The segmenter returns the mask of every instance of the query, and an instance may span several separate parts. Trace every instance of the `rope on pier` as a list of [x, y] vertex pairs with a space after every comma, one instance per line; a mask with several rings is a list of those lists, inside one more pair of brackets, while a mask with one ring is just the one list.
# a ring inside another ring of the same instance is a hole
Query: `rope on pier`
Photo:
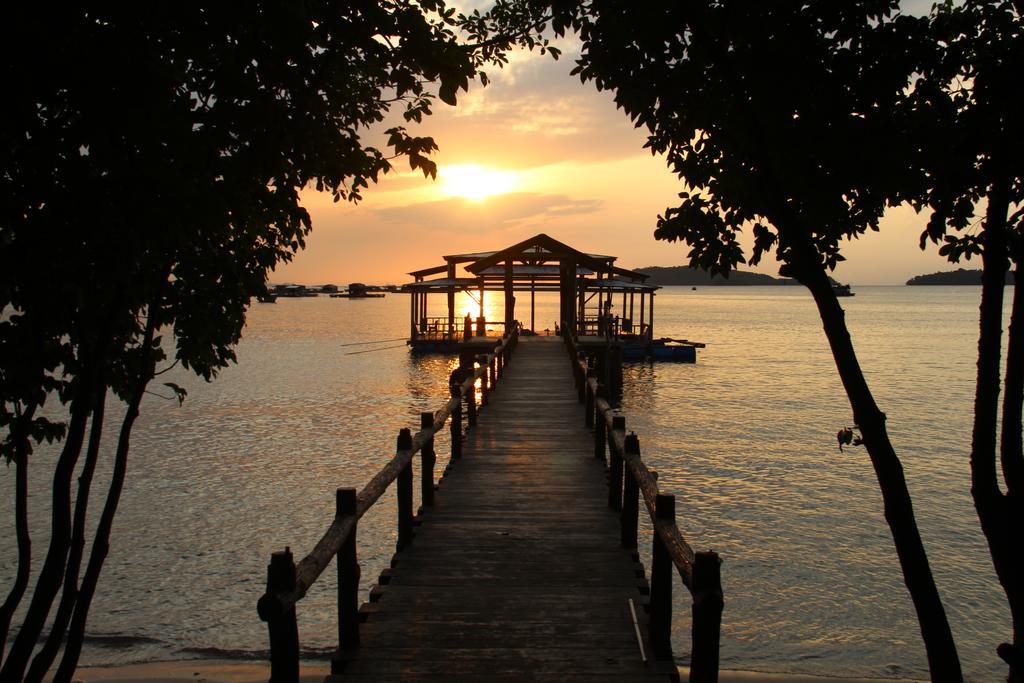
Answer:
[[344, 355], [354, 355], [373, 352], [376, 351], [405, 347], [407, 344], [403, 344], [399, 345], [396, 345], [378, 348], [345, 353]]
[[380, 340], [348, 343], [344, 344], [340, 344], [339, 347], [346, 347], [353, 346], [374, 344], [390, 342], [398, 341], [402, 341], [407, 338], [403, 337], [399, 338]]

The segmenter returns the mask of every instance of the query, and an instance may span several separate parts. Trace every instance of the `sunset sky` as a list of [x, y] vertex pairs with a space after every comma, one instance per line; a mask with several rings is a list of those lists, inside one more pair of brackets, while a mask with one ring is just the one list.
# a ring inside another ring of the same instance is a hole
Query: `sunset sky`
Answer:
[[[579, 46], [569, 39], [560, 45], [565, 51], [560, 61], [528, 53], [515, 53], [505, 70], [487, 70], [492, 84], [461, 93], [457, 108], [437, 102], [434, 115], [409, 131], [415, 135], [432, 135], [440, 146], [438, 180], [426, 180], [403, 161], [378, 185], [369, 189], [360, 204], [334, 203], [329, 195], [310, 191], [303, 196], [315, 224], [304, 252], [272, 275], [271, 281], [316, 284], [358, 281], [378, 284], [407, 282], [406, 272], [439, 264], [441, 254], [499, 249], [542, 231], [581, 250], [619, 256], [618, 266], [684, 265], [688, 247], [653, 240], [656, 215], [675, 205], [682, 186], [659, 158], [641, 149], [647, 137], [615, 108], [610, 92], [600, 93], [569, 75]], [[887, 214], [881, 230], [844, 247], [847, 262], [840, 265], [834, 277], [856, 284], [899, 284], [916, 274], [954, 268], [931, 248], [923, 253], [916, 245], [924, 219], [905, 207]], [[771, 257], [756, 270], [776, 275], [777, 263]], [[927, 11], [928, 2], [904, 2], [909, 11]], [[371, 133], [366, 142], [383, 147], [383, 140]]]

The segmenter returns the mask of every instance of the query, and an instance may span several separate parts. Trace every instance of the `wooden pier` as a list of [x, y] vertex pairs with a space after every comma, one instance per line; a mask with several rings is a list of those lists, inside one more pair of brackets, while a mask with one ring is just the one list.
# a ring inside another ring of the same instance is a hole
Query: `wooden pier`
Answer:
[[[690, 681], [717, 681], [719, 625], [722, 605], [718, 555], [692, 552], [676, 526], [674, 497], [658, 493], [656, 479], [641, 462], [638, 437], [626, 433], [624, 416], [614, 411], [582, 352], [560, 338], [519, 338], [513, 333], [483, 355], [463, 354], [462, 375], [454, 374], [451, 402], [435, 413], [424, 413], [419, 433], [402, 430], [394, 459], [361, 490], [338, 490], [338, 514], [315, 549], [296, 566], [289, 551], [275, 554], [268, 569], [268, 588], [258, 608], [270, 631], [273, 682], [298, 680], [297, 603], [335, 555], [339, 574], [339, 646], [328, 681], [590, 681], [679, 680], [670, 642], [673, 574], [694, 594]], [[356, 547], [357, 521], [393, 481], [398, 481], [398, 550], [364, 605], [357, 608], [360, 576]], [[435, 493], [433, 435], [447, 423], [452, 433], [452, 459]], [[638, 559], [638, 517], [642, 502], [652, 519], [652, 566], [648, 573]], [[420, 452], [423, 508], [415, 519], [412, 514], [413, 457]]]

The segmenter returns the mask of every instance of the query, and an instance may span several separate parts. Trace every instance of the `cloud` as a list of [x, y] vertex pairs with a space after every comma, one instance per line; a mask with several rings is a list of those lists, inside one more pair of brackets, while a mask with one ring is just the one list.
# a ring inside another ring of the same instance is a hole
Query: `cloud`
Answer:
[[595, 213], [602, 209], [604, 201], [595, 199], [572, 199], [565, 195], [522, 192], [491, 197], [484, 201], [478, 202], [457, 198], [377, 209], [373, 211], [376, 217], [389, 223], [405, 226], [427, 227], [431, 230], [458, 233], [504, 230], [516, 230], [535, 225], [540, 226], [555, 219], [571, 216]]

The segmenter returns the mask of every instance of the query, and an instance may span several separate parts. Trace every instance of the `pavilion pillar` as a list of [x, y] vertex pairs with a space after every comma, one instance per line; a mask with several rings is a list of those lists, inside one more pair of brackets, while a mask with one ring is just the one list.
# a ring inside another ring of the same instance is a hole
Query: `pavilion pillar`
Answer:
[[[410, 340], [415, 340], [417, 336], [416, 311], [417, 307], [418, 293], [414, 290], [410, 292]], [[421, 278], [416, 278], [416, 282], [420, 282]]]
[[641, 289], [640, 298], [640, 313], [639, 330], [642, 334], [645, 320], [645, 292]]
[[574, 261], [569, 261], [567, 265], [567, 272], [569, 285], [568, 308], [569, 319], [568, 322], [568, 334], [573, 334], [577, 328], [577, 322], [576, 311], [573, 303], [575, 295], [579, 288], [577, 265]]
[[632, 332], [635, 321], [634, 318], [634, 304], [635, 292], [631, 289], [629, 296], [629, 315], [631, 330]]
[[530, 303], [531, 301], [530, 326], [530, 330], [536, 334], [535, 317], [535, 280], [531, 277], [531, 288], [530, 290], [531, 294]]
[[515, 299], [513, 285], [513, 263], [511, 259], [505, 260], [504, 285], [505, 307], [505, 320], [504, 318], [505, 333], [511, 335], [515, 326]]
[[650, 307], [649, 322], [649, 326], [651, 333], [649, 338], [653, 340], [653, 331], [654, 309], [654, 305], [655, 293], [653, 290], [650, 294]]
[[577, 276], [575, 280], [575, 287], [572, 293], [574, 304], [574, 308], [575, 314], [579, 320], [585, 320], [586, 302], [586, 290], [581, 279]]
[[479, 295], [480, 313], [477, 319], [477, 336], [486, 336], [485, 299], [485, 283], [481, 276], [479, 288]]
[[419, 327], [421, 332], [425, 333], [427, 328], [426, 321], [427, 297], [427, 293], [425, 289], [420, 295], [419, 310], [418, 314], [419, 318]]
[[[448, 322], [448, 333], [447, 337], [451, 339], [455, 338], [454, 330], [455, 314], [454, 308], [455, 306], [455, 288], [453, 284], [448, 287], [447, 298]], [[455, 263], [448, 263], [447, 277], [453, 280], [455, 276]]]
[[566, 339], [569, 316], [568, 308], [574, 305], [574, 295], [570, 292], [568, 284], [568, 271], [567, 264], [559, 261], [559, 293], [560, 309], [558, 325], [560, 325], [561, 336]]

